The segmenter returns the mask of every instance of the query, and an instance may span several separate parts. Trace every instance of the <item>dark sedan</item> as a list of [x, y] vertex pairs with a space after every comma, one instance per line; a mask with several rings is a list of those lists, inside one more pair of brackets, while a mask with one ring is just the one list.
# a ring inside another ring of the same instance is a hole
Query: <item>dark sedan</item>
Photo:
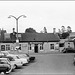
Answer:
[[65, 50], [64, 48], [62, 52], [65, 53], [75, 53], [75, 49], [71, 48], [65, 48]]

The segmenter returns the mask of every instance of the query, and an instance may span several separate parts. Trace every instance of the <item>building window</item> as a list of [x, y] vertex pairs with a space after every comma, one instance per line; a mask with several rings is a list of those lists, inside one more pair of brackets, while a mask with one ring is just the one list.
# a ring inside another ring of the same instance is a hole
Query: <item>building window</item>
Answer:
[[70, 48], [70, 43], [68, 43], [68, 48]]
[[50, 49], [54, 49], [54, 44], [50, 44]]
[[43, 50], [43, 44], [40, 44], [40, 50]]
[[1, 51], [5, 51], [5, 45], [1, 45]]
[[6, 50], [10, 50], [10, 45], [6, 45]]
[[30, 45], [30, 51], [31, 49], [31, 43]]
[[60, 47], [64, 47], [64, 43], [60, 43], [59, 46]]

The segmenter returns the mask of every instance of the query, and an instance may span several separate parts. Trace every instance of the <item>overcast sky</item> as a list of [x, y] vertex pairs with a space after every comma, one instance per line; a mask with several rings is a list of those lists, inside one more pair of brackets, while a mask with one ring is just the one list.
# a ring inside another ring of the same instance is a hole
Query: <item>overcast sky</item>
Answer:
[[44, 27], [46, 27], [48, 32], [52, 32], [53, 28], [57, 28], [56, 29], [57, 32], [59, 28], [60, 29], [62, 25], [66, 26], [64, 27], [71, 26], [73, 32], [74, 30], [75, 32], [75, 1], [0, 1], [0, 28], [2, 28], [6, 30], [7, 30], [8, 33], [12, 32], [12, 28], [16, 28], [16, 21], [13, 17], [9, 19], [8, 17], [9, 15], [13, 15], [13, 16], [17, 17], [21, 15], [24, 15], [28, 17], [24, 18], [22, 16], [19, 20], [19, 32], [24, 32], [26, 28], [32, 27], [33, 28], [38, 32], [41, 32], [39, 31], [43, 30]]

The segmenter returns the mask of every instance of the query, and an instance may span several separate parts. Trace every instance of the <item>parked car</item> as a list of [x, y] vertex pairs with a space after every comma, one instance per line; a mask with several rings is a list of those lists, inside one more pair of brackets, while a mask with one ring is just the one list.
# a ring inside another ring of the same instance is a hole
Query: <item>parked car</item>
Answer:
[[1, 51], [0, 53], [4, 54], [5, 56], [8, 55], [13, 55], [8, 52], [10, 51]]
[[8, 59], [6, 58], [0, 58], [0, 72], [9, 73], [12, 71], [11, 65]]
[[29, 62], [30, 61], [29, 57], [25, 54], [18, 54], [19, 57], [25, 59]]
[[[15, 55], [7, 55], [6, 57], [10, 58], [10, 61], [15, 64], [15, 66], [16, 68], [21, 67], [22, 67], [23, 63], [20, 59], [20, 58]], [[12, 57], [12, 61], [11, 59]]]
[[75, 53], [75, 49], [71, 48], [66, 48], [61, 51], [64, 53]]
[[27, 62], [32, 62], [36, 59], [35, 58], [34, 56], [30, 56], [30, 55], [26, 53], [19, 54], [19, 55], [24, 57], [29, 61]]
[[28, 63], [28, 59], [24, 58], [22, 57], [24, 56], [16, 55], [17, 58], [21, 61], [22, 61], [23, 65], [29, 64]]
[[35, 61], [35, 57], [33, 56], [31, 57], [30, 58], [30, 62], [31, 62]]
[[16, 67], [16, 63], [14, 58], [10, 56], [6, 56], [3, 58], [8, 58], [12, 66], [12, 70], [14, 70]]
[[24, 53], [26, 54], [22, 54], [27, 58], [28, 58], [29, 62], [33, 62], [35, 59], [35, 57], [33, 56], [28, 55], [30, 54]]
[[0, 58], [4, 57], [4, 54], [0, 52]]

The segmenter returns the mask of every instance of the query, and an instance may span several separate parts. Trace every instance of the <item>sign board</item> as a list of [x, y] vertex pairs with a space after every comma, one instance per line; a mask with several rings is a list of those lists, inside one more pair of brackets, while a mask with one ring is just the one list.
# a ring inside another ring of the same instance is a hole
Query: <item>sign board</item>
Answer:
[[30, 42], [30, 44], [43, 44], [43, 42]]
[[[19, 36], [21, 39], [21, 34], [18, 34], [18, 38]], [[16, 36], [17, 37], [17, 33]]]

